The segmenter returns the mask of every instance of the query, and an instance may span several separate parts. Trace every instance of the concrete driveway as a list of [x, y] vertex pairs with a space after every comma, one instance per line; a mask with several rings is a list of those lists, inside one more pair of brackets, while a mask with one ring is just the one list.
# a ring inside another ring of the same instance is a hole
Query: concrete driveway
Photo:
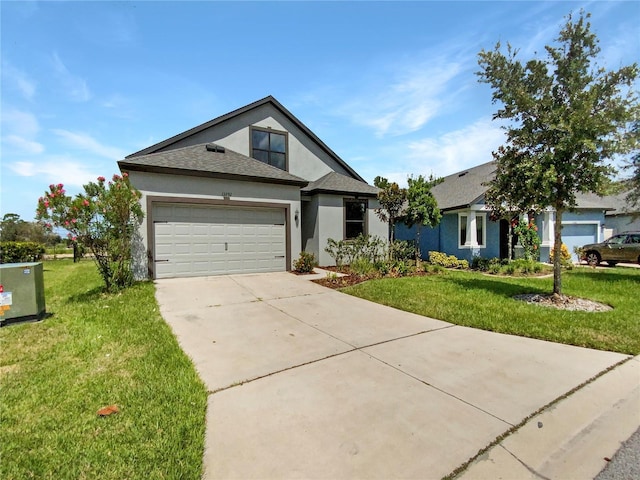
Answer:
[[290, 273], [157, 280], [157, 297], [163, 314], [209, 390], [205, 460], [205, 478], [442, 478], [524, 419], [628, 356], [471, 329], [392, 309], [325, 288]]

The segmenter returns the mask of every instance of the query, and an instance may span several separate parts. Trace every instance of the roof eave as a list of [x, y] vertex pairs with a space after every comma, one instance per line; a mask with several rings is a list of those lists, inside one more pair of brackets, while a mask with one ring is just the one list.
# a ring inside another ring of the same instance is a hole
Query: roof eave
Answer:
[[308, 185], [308, 181], [288, 179], [283, 179], [255, 176], [216, 172], [170, 167], [146, 165], [142, 165], [124, 161], [119, 161], [118, 164], [121, 171], [133, 171], [149, 173], [167, 174], [187, 176], [211, 178], [259, 183], [276, 184], [296, 186], [302, 188]]
[[319, 194], [347, 195], [352, 196], [363, 197], [376, 198], [378, 194], [374, 193], [360, 192], [356, 192], [345, 190], [337, 190], [327, 189], [317, 188], [319, 189], [305, 190], [301, 191], [301, 195], [308, 196]]

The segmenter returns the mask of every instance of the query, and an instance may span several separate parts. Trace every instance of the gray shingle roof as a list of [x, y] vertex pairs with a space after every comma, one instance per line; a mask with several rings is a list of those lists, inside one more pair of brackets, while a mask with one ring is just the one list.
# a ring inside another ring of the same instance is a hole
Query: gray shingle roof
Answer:
[[494, 178], [496, 167], [494, 162], [489, 162], [478, 166], [444, 177], [444, 181], [432, 188], [432, 192], [438, 203], [438, 207], [442, 210], [446, 210], [468, 206], [476, 202], [479, 198], [483, 196], [487, 188], [481, 184], [492, 180]]
[[301, 186], [306, 186], [308, 181], [272, 166], [228, 149], [222, 151], [209, 151], [206, 143], [157, 153], [127, 158], [118, 162], [120, 169], [124, 171], [142, 171], [183, 175], [202, 176], [269, 183], [287, 184]]
[[626, 198], [629, 193], [630, 192], [626, 191], [615, 195], [604, 197], [615, 210], [611, 211], [606, 214], [611, 215], [625, 215], [632, 214], [640, 212], [640, 204], [636, 205], [633, 205], [628, 202]]
[[284, 115], [312, 140], [315, 144], [349, 172], [355, 178], [363, 181], [365, 180], [305, 125], [279, 102], [273, 96], [269, 96], [211, 120], [144, 149], [127, 156], [127, 159], [143, 155], [154, 153], [190, 136], [239, 116], [245, 113], [263, 106], [269, 104]]
[[330, 172], [319, 179], [309, 183], [309, 185], [302, 189], [302, 193], [308, 195], [319, 193], [350, 194], [354, 194], [373, 197], [377, 196], [379, 189], [366, 183], [335, 172]]
[[[492, 161], [445, 177], [443, 182], [431, 188], [441, 210], [448, 210], [467, 207], [481, 200], [488, 187], [484, 185], [495, 178], [496, 164]], [[611, 201], [610, 197], [601, 197], [595, 194], [580, 194], [576, 194], [577, 208], [582, 209], [615, 209], [615, 202]]]

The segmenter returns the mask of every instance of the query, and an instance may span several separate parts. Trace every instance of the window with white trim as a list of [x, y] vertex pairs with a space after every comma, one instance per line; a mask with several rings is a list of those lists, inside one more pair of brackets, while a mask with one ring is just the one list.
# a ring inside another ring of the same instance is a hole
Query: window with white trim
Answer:
[[486, 242], [485, 241], [486, 236], [485, 231], [486, 230], [485, 225], [486, 214], [476, 214], [476, 239], [477, 243], [480, 247], [484, 247]]
[[468, 215], [458, 215], [459, 225], [458, 231], [459, 233], [459, 247], [463, 247], [466, 243], [467, 237], [467, 227]]

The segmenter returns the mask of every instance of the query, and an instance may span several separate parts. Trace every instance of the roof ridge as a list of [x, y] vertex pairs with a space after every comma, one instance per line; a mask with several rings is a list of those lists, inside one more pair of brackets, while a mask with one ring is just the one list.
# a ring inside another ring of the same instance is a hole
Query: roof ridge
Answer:
[[365, 181], [360, 175], [329, 147], [302, 122], [273, 96], [269, 95], [261, 99], [210, 120], [169, 138], [150, 146], [126, 156], [125, 158], [130, 158], [157, 152], [159, 150], [206, 129], [266, 104], [271, 104], [286, 117], [323, 150], [356, 179]]

